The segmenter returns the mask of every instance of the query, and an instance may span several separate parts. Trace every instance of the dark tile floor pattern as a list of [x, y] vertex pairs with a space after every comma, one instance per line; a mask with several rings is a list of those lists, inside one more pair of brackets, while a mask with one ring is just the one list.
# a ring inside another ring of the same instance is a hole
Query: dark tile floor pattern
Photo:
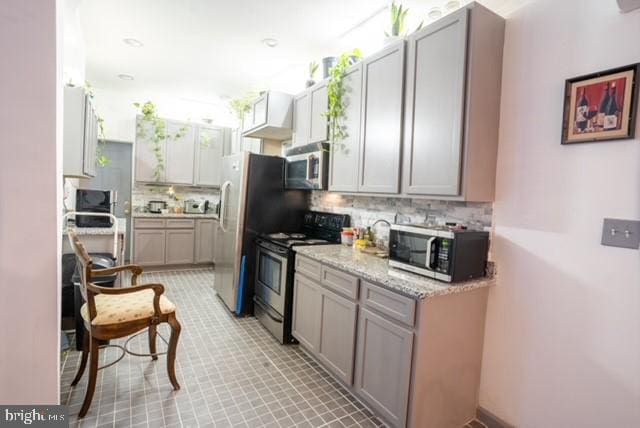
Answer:
[[[182, 327], [177, 359], [177, 377], [183, 389], [174, 393], [166, 375], [166, 359], [163, 355], [154, 363], [150, 358], [127, 356], [116, 365], [100, 371], [93, 403], [86, 417], [79, 421], [77, 417], [85, 392], [87, 373], [75, 388], [69, 387], [79, 363], [80, 352], [71, 351], [62, 361], [61, 403], [69, 406], [71, 426], [94, 427], [291, 427], [367, 427], [384, 426], [379, 420], [310, 358], [296, 346], [283, 347], [273, 340], [254, 317], [238, 319], [229, 314], [212, 290], [213, 270], [203, 269], [144, 274], [141, 282], [159, 282], [165, 285], [167, 294], [178, 307], [177, 315]], [[146, 334], [132, 340], [132, 349], [140, 353], [148, 352]], [[101, 351], [101, 365], [113, 360], [121, 352], [113, 347]], [[169, 327], [164, 325], [158, 330], [165, 338], [169, 337]], [[158, 339], [159, 352], [167, 346]]]

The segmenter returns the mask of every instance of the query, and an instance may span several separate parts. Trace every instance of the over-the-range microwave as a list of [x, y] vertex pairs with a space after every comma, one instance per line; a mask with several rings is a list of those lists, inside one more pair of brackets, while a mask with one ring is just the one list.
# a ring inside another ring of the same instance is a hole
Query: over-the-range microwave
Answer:
[[329, 152], [330, 148], [328, 143], [312, 143], [289, 149], [285, 154], [286, 161], [285, 188], [290, 189], [303, 189], [326, 190], [328, 181], [328, 174]]
[[485, 276], [489, 245], [489, 233], [484, 231], [460, 230], [454, 230], [444, 227], [431, 227], [423, 225], [395, 225], [391, 225], [389, 245], [389, 266], [448, 282], [462, 281]]

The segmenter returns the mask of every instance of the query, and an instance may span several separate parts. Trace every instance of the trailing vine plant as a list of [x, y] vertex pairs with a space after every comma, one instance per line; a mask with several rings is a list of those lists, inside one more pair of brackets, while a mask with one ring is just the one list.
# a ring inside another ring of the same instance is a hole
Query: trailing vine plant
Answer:
[[165, 162], [162, 151], [162, 142], [169, 138], [176, 140], [186, 135], [187, 126], [180, 128], [175, 134], [171, 135], [167, 134], [166, 125], [165, 120], [158, 116], [155, 104], [149, 101], [142, 104], [138, 102], [132, 103], [135, 107], [140, 109], [141, 115], [141, 120], [137, 122], [136, 129], [137, 137], [146, 139], [156, 159], [156, 166], [154, 170], [154, 178], [157, 182], [161, 181], [163, 173], [165, 169]]
[[236, 114], [241, 128], [243, 127], [244, 117], [245, 113], [249, 112], [251, 109], [252, 102], [257, 98], [258, 94], [254, 92], [250, 92], [241, 97], [233, 99], [229, 102], [229, 107], [232, 112]]
[[335, 66], [330, 69], [330, 78], [327, 84], [328, 100], [328, 109], [325, 115], [328, 120], [331, 145], [338, 146], [348, 135], [346, 127], [343, 123], [345, 116], [345, 109], [347, 105], [347, 101], [345, 95], [347, 91], [344, 85], [344, 76], [347, 70], [357, 59], [362, 57], [360, 49], [355, 49], [351, 52], [341, 54], [337, 61]]
[[[96, 162], [99, 166], [103, 167], [109, 164], [111, 161], [104, 153], [104, 148], [106, 144], [106, 140], [104, 124], [104, 119], [100, 115], [96, 113], [96, 117], [98, 126], [98, 143], [96, 149]], [[85, 88], [85, 93], [90, 99], [94, 100], [94, 95], [93, 88], [89, 82], [85, 80], [84, 90]]]

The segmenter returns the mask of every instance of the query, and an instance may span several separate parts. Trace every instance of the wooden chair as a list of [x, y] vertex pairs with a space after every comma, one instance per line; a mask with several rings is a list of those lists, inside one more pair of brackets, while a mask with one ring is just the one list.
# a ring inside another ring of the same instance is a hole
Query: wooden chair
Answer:
[[[164, 295], [164, 286], [160, 284], [149, 284], [137, 285], [137, 278], [143, 271], [142, 267], [135, 265], [125, 265], [107, 269], [92, 269], [92, 261], [81, 242], [73, 232], [69, 232], [69, 240], [80, 264], [81, 272], [81, 290], [86, 302], [82, 307], [81, 312], [86, 330], [80, 366], [71, 386], [76, 385], [81, 379], [89, 359], [89, 380], [84, 401], [78, 416], [84, 418], [89, 408], [94, 394], [98, 370], [117, 363], [127, 353], [138, 356], [151, 356], [153, 360], [157, 360], [156, 343], [157, 329], [158, 323], [167, 322], [171, 328], [171, 335], [168, 343], [167, 360], [168, 377], [175, 390], [181, 389], [175, 374], [175, 357], [181, 327], [175, 315], [176, 306]], [[103, 367], [98, 367], [100, 341], [121, 338], [131, 336], [124, 345], [108, 345], [120, 348], [123, 352], [117, 360]], [[129, 270], [132, 274], [131, 287], [121, 288], [104, 288], [91, 283], [92, 278], [101, 275], [108, 275]], [[127, 346], [132, 334], [141, 332], [147, 328], [150, 354], [140, 354], [130, 351]]]

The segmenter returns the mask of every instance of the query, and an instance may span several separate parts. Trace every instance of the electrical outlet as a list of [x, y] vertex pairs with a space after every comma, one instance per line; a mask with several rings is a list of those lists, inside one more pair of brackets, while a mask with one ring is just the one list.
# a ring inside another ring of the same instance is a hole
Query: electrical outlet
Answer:
[[640, 221], [615, 219], [605, 218], [603, 222], [603, 228], [601, 244], [606, 246], [610, 246], [633, 249], [640, 249]]

